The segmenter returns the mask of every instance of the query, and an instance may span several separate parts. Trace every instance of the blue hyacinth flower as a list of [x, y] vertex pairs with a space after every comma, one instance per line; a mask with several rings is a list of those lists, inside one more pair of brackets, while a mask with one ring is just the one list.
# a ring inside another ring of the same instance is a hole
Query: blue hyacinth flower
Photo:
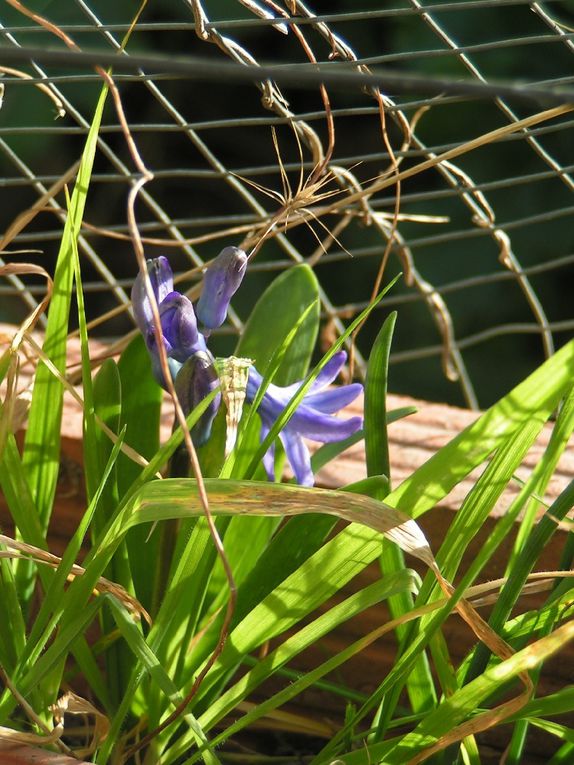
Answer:
[[[279, 435], [298, 484], [311, 487], [314, 482], [309, 451], [303, 439], [305, 438], [323, 443], [339, 441], [347, 438], [362, 428], [363, 420], [358, 416], [340, 420], [333, 415], [354, 400], [363, 390], [363, 386], [358, 383], [332, 388], [327, 387], [335, 379], [346, 360], [347, 355], [343, 350], [334, 355], [323, 368], [292, 416]], [[261, 441], [265, 438], [276, 420], [300, 386], [300, 382], [282, 388], [271, 383], [267, 388], [258, 409], [261, 422]], [[246, 401], [252, 403], [262, 382], [262, 375], [251, 366], [247, 387]], [[273, 444], [264, 455], [263, 463], [269, 480], [275, 480], [274, 465], [275, 450]]]
[[[212, 329], [220, 326], [226, 317], [231, 298], [240, 285], [246, 270], [247, 257], [243, 251], [234, 247], [226, 247], [207, 269], [202, 293], [195, 312], [190, 299], [173, 289], [173, 274], [167, 258], [161, 257], [147, 261], [147, 269], [158, 308], [164, 347], [167, 355], [168, 366], [183, 410], [188, 415], [219, 383], [213, 358], [206, 345], [206, 338]], [[298, 483], [307, 486], [314, 484], [309, 452], [303, 438], [325, 443], [346, 439], [362, 427], [362, 417], [339, 419], [333, 415], [355, 399], [364, 389], [359, 383], [332, 388], [328, 387], [337, 376], [346, 359], [346, 352], [340, 351], [325, 365], [279, 436]], [[131, 293], [135, 318], [150, 354], [154, 376], [162, 387], [167, 388], [161, 367], [151, 303], [146, 292], [143, 275], [137, 274]], [[302, 384], [297, 383], [284, 387], [269, 384], [258, 408], [261, 423], [261, 440], [266, 437], [279, 415]], [[194, 443], [199, 446], [208, 440], [214, 418], [222, 399], [218, 394], [192, 432]], [[251, 366], [247, 383], [246, 400], [252, 404], [263, 381], [260, 373]], [[270, 480], [274, 480], [274, 444], [264, 455], [263, 464]], [[198, 329], [196, 313], [203, 330]]]

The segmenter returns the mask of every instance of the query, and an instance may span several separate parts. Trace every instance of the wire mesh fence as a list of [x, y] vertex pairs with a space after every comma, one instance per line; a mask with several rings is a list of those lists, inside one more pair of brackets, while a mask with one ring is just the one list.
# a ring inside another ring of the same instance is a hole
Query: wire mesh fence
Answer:
[[[574, 16], [566, 3], [517, 0], [438, 2], [394, 0], [359, 11], [350, 0], [326, 3], [185, 0], [144, 5], [98, 1], [51, 2], [43, 18], [32, 17], [20, 3], [10, 0], [0, 12], [2, 107], [0, 111], [0, 173], [3, 190], [3, 260], [36, 262], [52, 270], [66, 215], [64, 186], [72, 184], [102, 78], [92, 64], [110, 65], [133, 140], [153, 178], [140, 190], [135, 212], [148, 257], [166, 253], [192, 292], [205, 262], [229, 243], [254, 251], [246, 282], [218, 342], [229, 350], [258, 292], [280, 271], [299, 261], [312, 265], [320, 281], [324, 322], [321, 342], [326, 346], [369, 301], [384, 280], [402, 270], [403, 277], [355, 340], [358, 372], [384, 313], [399, 308], [391, 384], [397, 392], [483, 407], [514, 384], [571, 334], [574, 324], [570, 285], [574, 255], [574, 157], [572, 152]], [[130, 330], [129, 288], [137, 270], [126, 212], [127, 193], [140, 178], [116, 109], [110, 102], [99, 138], [95, 170], [79, 245], [84, 262], [87, 308], [95, 333], [107, 338], [123, 338]], [[45, 286], [11, 275], [0, 286], [0, 319], [17, 321], [41, 299]]]

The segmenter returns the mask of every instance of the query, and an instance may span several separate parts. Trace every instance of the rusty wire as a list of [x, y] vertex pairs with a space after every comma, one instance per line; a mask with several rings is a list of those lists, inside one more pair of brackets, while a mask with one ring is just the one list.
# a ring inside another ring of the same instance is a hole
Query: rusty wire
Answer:
[[[392, 359], [398, 365], [441, 358], [443, 372], [458, 384], [467, 405], [478, 406], [482, 399], [466, 363], [470, 350], [487, 353], [490, 343], [526, 333], [539, 338], [541, 356], [552, 353], [557, 337], [572, 330], [574, 314], [556, 315], [543, 280], [572, 267], [572, 241], [552, 241], [553, 229], [574, 212], [571, 140], [573, 120], [566, 115], [528, 127], [519, 127], [524, 119], [541, 111], [542, 105], [517, 98], [519, 91], [570, 93], [574, 34], [559, 2], [467, 0], [443, 3], [397, 0], [395, 8], [314, 15], [310, 5], [294, 0], [282, 3], [284, 31], [273, 18], [258, 18], [237, 4], [237, 17], [215, 21], [210, 0], [183, 0], [175, 9], [166, 7], [163, 18], [139, 22], [133, 35], [159, 33], [177, 38], [177, 58], [206, 58], [224, 74], [227, 58], [247, 68], [262, 98], [245, 113], [235, 114], [229, 92], [235, 85], [224, 81], [217, 85], [221, 97], [209, 116], [173, 95], [176, 84], [182, 91], [192, 83], [184, 73], [118, 70], [113, 77], [125, 97], [137, 92], [142, 114], [128, 113], [131, 133], [141, 142], [149, 137], [165, 146], [176, 139], [190, 145], [181, 164], [168, 161], [153, 167], [154, 181], [141, 190], [138, 228], [150, 255], [160, 253], [158, 242], [165, 241], [166, 253], [176, 252], [180, 270], [200, 269], [220, 240], [208, 237], [237, 228], [234, 242], [224, 237], [220, 244], [252, 240], [276, 211], [270, 201], [253, 189], [251, 181], [275, 187], [278, 161], [267, 151], [258, 162], [244, 161], [241, 147], [251, 130], [263, 131], [282, 127], [284, 143], [291, 125], [304, 145], [304, 171], [308, 177], [326, 158], [326, 110], [318, 94], [313, 108], [291, 88], [287, 99], [278, 68], [276, 82], [253, 73], [260, 62], [250, 34], [269, 45], [300, 30], [322, 69], [334, 119], [336, 144], [327, 165], [343, 194], [369, 188], [370, 181], [442, 155], [489, 130], [510, 127], [500, 141], [478, 150], [485, 156], [502, 150], [517, 154], [511, 169], [487, 177], [467, 156], [438, 162], [416, 183], [405, 182], [398, 206], [392, 184], [384, 192], [368, 193], [345, 211], [324, 218], [334, 237], [321, 233], [323, 248], [296, 228], [281, 228], [250, 265], [247, 283], [300, 262], [311, 262], [322, 284], [322, 314], [329, 332], [338, 333], [366, 303], [386, 248], [390, 254], [388, 268], [403, 270], [406, 284], [381, 307], [417, 307], [416, 322], [433, 321], [398, 339]], [[4, 74], [4, 104], [0, 113], [0, 160], [4, 186], [30, 202], [44, 197], [46, 207], [5, 246], [6, 250], [35, 247], [51, 253], [61, 234], [65, 211], [61, 189], [49, 192], [69, 170], [30, 151], [25, 139], [49, 138], [51, 147], [87, 134], [91, 113], [77, 98], [78, 88], [96, 87], [97, 75], [88, 67], [67, 71], [38, 57], [34, 62], [17, 64], [28, 79]], [[79, 249], [91, 266], [85, 285], [86, 293], [105, 296], [105, 309], [92, 301], [90, 320], [129, 311], [129, 287], [136, 267], [126, 266], [129, 231], [122, 205], [106, 220], [91, 220], [89, 204]], [[100, 50], [136, 62], [146, 57], [139, 47], [120, 52], [119, 40], [130, 24], [110, 18], [106, 3], [74, 0], [72, 13], [54, 21], [85, 50]], [[120, 126], [110, 113], [99, 135], [99, 160], [93, 178], [95, 195], [126, 193], [139, 178], [119, 146]], [[494, 288], [499, 297], [520, 292], [516, 312], [489, 324], [487, 311], [479, 326], [469, 326], [461, 309], [466, 293]], [[388, 24], [399, 19], [426, 42], [422, 47], [366, 56], [358, 41], [367, 24], [383, 38]], [[2, 48], [24, 57], [26, 48], [48, 46], [41, 29], [0, 15]], [[225, 203], [207, 214], [173, 210], [168, 188], [175, 183], [196, 198], [219, 187]], [[365, 74], [391, 64], [405, 67], [403, 89], [392, 79], [392, 95], [371, 81], [363, 90], [357, 82], [335, 83], [337, 72]], [[414, 88], [407, 76], [445, 61], [457, 77], [432, 74], [438, 82], [453, 83], [442, 95]], [[461, 107], [476, 115], [475, 133], [453, 127], [444, 135], [433, 134], [433, 114], [445, 109], [459, 115]], [[42, 296], [41, 285], [25, 287], [15, 274], [0, 286], [1, 299], [17, 296], [32, 310]], [[486, 30], [502, 7], [517, 21], [516, 33], [467, 35], [463, 21]], [[555, 61], [550, 78], [535, 82], [526, 65], [533, 50]], [[52, 94], [32, 116], [23, 106], [31, 90], [40, 84]], [[329, 284], [330, 270], [345, 267], [352, 299]], [[535, 197], [536, 209], [525, 214], [505, 201], [517, 194]], [[493, 74], [489, 55], [513, 54], [512, 78], [502, 67]], [[523, 262], [525, 239], [539, 237], [549, 248]], [[358, 125], [380, 138], [363, 148], [349, 140]], [[463, 275], [455, 264], [457, 248], [477, 263]], [[293, 43], [278, 63], [305, 64]], [[246, 315], [232, 312], [226, 332], [240, 332]], [[283, 159], [286, 171], [296, 176], [300, 162], [291, 155]], [[122, 331], [122, 324], [100, 324], [99, 331], [109, 336]], [[388, 141], [381, 140], [379, 96], [382, 100]], [[221, 158], [222, 140], [237, 148], [234, 155]], [[54, 99], [66, 113], [56, 123]], [[258, 2], [277, 17], [272, 3]], [[319, 201], [314, 213], [323, 220]], [[357, 368], [365, 369], [360, 353]], [[437, 375], [436, 362], [428, 372]]]

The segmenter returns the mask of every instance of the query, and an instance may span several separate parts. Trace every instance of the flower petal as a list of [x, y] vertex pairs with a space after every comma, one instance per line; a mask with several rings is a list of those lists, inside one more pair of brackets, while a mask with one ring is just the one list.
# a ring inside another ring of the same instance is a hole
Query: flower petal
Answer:
[[300, 436], [288, 428], [280, 433], [280, 438], [284, 446], [287, 458], [293, 470], [297, 484], [304, 486], [313, 486], [314, 482], [314, 478], [311, 467], [310, 455], [307, 447]]
[[[359, 383], [326, 390], [322, 390], [338, 372], [346, 359], [346, 353], [342, 351], [334, 356], [321, 372], [310, 393], [305, 396], [282, 431], [279, 435], [285, 447], [289, 461], [294, 471], [297, 482], [302, 485], [313, 486], [313, 481], [309, 453], [302, 437], [322, 442], [331, 442], [345, 439], [357, 432], [363, 425], [363, 417], [354, 417], [342, 420], [332, 415], [356, 398], [363, 391], [363, 386]], [[262, 438], [266, 435], [295, 392], [300, 386], [300, 382], [284, 387], [269, 385], [258, 408], [258, 413], [264, 425], [262, 429]], [[255, 368], [251, 366], [247, 386], [247, 402], [253, 403], [262, 382], [262, 376]], [[272, 464], [268, 453], [266, 457], [266, 470], [268, 477], [272, 477]]]
[[[283, 388], [270, 383], [266, 390], [262, 401], [259, 407], [259, 413], [261, 417], [267, 416], [272, 421], [277, 418], [292, 396], [288, 394], [289, 388]], [[252, 404], [263, 381], [262, 375], [252, 365], [249, 370], [249, 374], [246, 391], [246, 402]], [[295, 388], [300, 387], [300, 384], [296, 384]]]
[[[345, 362], [347, 357], [346, 351], [339, 351], [324, 365], [314, 382], [311, 385], [308, 393], [306, 394], [305, 399], [329, 385], [336, 378]], [[302, 380], [285, 387], [274, 386], [286, 404], [301, 386]]]
[[[275, 480], [275, 444], [273, 442], [263, 457], [262, 461], [269, 481], [274, 482]], [[272, 424], [262, 418], [261, 422], [260, 439], [261, 443], [265, 439], [269, 432]]]
[[349, 404], [357, 398], [363, 391], [363, 386], [359, 383], [353, 383], [353, 384], [332, 388], [306, 396], [304, 400], [305, 405], [324, 413], [329, 414], [335, 413]]
[[297, 432], [309, 439], [325, 443], [342, 440], [351, 436], [361, 428], [363, 423], [362, 417], [353, 417], [345, 419], [341, 419], [329, 414], [325, 414], [302, 405], [296, 411], [288, 424], [287, 429]]
[[261, 375], [253, 365], [252, 365], [249, 370], [247, 386], [246, 391], [246, 395], [248, 403], [252, 403], [256, 395], [258, 390], [262, 383], [263, 379]]
[[164, 256], [153, 259], [149, 259], [147, 262], [150, 278], [154, 292], [157, 297], [158, 303], [161, 303], [169, 293], [173, 291], [173, 273], [168, 259]]
[[346, 351], [342, 350], [334, 354], [330, 360], [324, 365], [311, 387], [311, 392], [314, 392], [325, 387], [333, 382], [339, 373], [346, 361], [347, 357]]

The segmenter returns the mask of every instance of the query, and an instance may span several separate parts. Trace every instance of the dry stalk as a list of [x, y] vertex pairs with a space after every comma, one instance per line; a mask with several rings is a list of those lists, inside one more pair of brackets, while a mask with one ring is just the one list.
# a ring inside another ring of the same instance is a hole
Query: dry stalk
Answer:
[[[31, 560], [37, 564], [47, 565], [56, 570], [62, 561], [60, 557], [34, 546], [14, 539], [0, 533], [0, 545], [6, 546], [6, 550], [0, 550], [0, 558], [19, 559]], [[142, 617], [151, 625], [151, 617], [137, 599], [130, 595], [122, 586], [103, 577], [99, 577], [94, 589], [98, 593], [107, 593], [113, 596], [138, 620]], [[67, 581], [73, 581], [77, 576], [85, 575], [85, 569], [79, 565], [73, 564]]]
[[33, 329], [39, 317], [50, 302], [53, 286], [53, 282], [49, 274], [41, 267], [34, 264], [22, 263], [24, 264], [7, 264], [0, 267], [0, 276], [19, 275], [39, 275], [45, 278], [47, 282], [46, 293], [42, 300], [22, 323], [10, 343], [10, 347], [6, 352], [10, 357], [5, 398], [2, 404], [2, 415], [0, 419], [0, 453], [2, 452], [8, 433], [16, 431], [18, 423], [25, 417], [29, 403], [28, 397], [16, 393], [20, 360], [19, 350], [23, 340], [29, 330]]
[[[300, 153], [300, 171], [298, 185], [294, 193], [291, 187], [282, 159], [275, 130], [272, 128], [272, 137], [279, 168], [283, 192], [278, 192], [246, 178], [240, 178], [243, 182], [279, 202], [280, 206], [268, 221], [264, 220], [257, 224], [256, 231], [242, 241], [241, 247], [249, 252], [249, 259], [253, 259], [266, 241], [276, 232], [285, 231], [293, 225], [297, 225], [297, 220], [303, 216], [305, 222], [321, 246], [321, 241], [311, 225], [311, 221], [316, 222], [330, 236], [334, 235], [314, 212], [311, 207], [319, 202], [344, 193], [341, 189], [322, 190], [336, 178], [332, 170], [325, 172], [320, 176], [316, 175], [316, 166], [306, 179], [303, 175], [303, 159], [301, 146], [297, 131], [293, 131]], [[335, 237], [335, 241], [344, 249], [343, 245]]]
[[[328, 135], [328, 143], [327, 150], [321, 162], [316, 165], [310, 179], [311, 184], [315, 181], [320, 178], [329, 164], [333, 154], [335, 143], [335, 131], [334, 122], [327, 90], [324, 84], [320, 83], [319, 88], [325, 111]], [[300, 43], [310, 63], [314, 64], [318, 63], [312, 49], [304, 35], [302, 30], [297, 24], [289, 24], [288, 26]], [[264, 0], [265, 4], [284, 18], [289, 19], [289, 14], [284, 11], [274, 0]], [[295, 12], [291, 8], [291, 13]]]
[[18, 215], [8, 227], [4, 235], [0, 241], [0, 250], [4, 250], [13, 240], [36, 216], [39, 212], [59, 212], [55, 209], [46, 208], [47, 202], [55, 197], [75, 176], [80, 163], [77, 161], [29, 208]]
[[[57, 117], [64, 117], [66, 113], [62, 102], [57, 95], [52, 92], [44, 83], [32, 83], [53, 102], [57, 109]], [[0, 73], [8, 74], [20, 79], [29, 80], [33, 80], [32, 76], [20, 70], [5, 66], [0, 66]], [[3, 86], [6, 83], [2, 83]]]
[[[264, 107], [293, 122], [300, 137], [306, 144], [311, 152], [315, 166], [322, 165], [324, 157], [323, 147], [320, 139], [316, 132], [303, 120], [297, 120], [296, 116], [288, 107], [288, 103], [275, 83], [265, 80], [257, 84], [262, 94], [262, 103]], [[227, 55], [239, 64], [250, 66], [259, 67], [257, 60], [242, 46], [230, 38], [220, 34], [216, 29], [207, 27], [209, 20], [199, 0], [186, 0], [190, 6], [194, 17], [196, 34], [203, 41], [215, 44]]]
[[18, 689], [1, 665], [0, 666], [0, 678], [5, 686], [10, 692], [23, 710], [31, 722], [44, 732], [43, 736], [24, 733], [0, 726], [0, 738], [7, 739], [16, 743], [30, 744], [41, 743], [54, 743], [60, 751], [68, 755], [72, 755], [72, 751], [60, 740], [60, 733], [49, 728], [44, 721], [35, 711], [24, 696], [20, 693]]
[[[75, 388], [65, 376], [61, 374], [57, 368], [32, 336], [27, 333], [24, 339], [32, 348], [40, 360], [48, 367], [51, 372], [60, 382], [66, 391], [71, 395], [83, 410], [84, 402], [81, 396]], [[145, 468], [149, 464], [147, 460], [134, 449], [125, 443], [121, 443], [120, 449], [126, 456], [140, 466]], [[97, 414], [95, 418], [96, 423], [111, 441], [116, 445], [119, 441], [118, 437]], [[161, 474], [157, 473], [155, 477], [162, 478]]]

